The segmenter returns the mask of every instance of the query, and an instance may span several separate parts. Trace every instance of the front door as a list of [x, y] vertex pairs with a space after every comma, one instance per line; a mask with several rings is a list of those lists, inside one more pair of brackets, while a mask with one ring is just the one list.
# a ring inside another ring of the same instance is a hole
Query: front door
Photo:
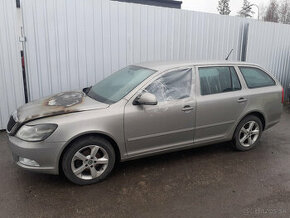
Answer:
[[157, 105], [133, 105], [133, 101], [139, 95], [137, 94], [129, 101], [125, 107], [124, 124], [126, 145], [127, 151], [129, 156], [147, 153], [147, 152], [160, 151], [170, 148], [189, 145], [193, 143], [195, 120], [195, 98], [193, 81], [194, 81], [191, 67], [190, 69], [180, 69], [165, 73], [158, 78], [145, 88], [143, 92], [149, 92], [155, 95], [158, 101]]

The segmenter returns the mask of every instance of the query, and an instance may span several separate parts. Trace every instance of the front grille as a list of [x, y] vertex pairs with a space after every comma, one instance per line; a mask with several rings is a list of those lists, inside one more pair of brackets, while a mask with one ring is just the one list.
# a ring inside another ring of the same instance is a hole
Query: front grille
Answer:
[[8, 123], [7, 127], [7, 131], [10, 132], [14, 126], [15, 126], [16, 122], [13, 117], [14, 116], [11, 116]]

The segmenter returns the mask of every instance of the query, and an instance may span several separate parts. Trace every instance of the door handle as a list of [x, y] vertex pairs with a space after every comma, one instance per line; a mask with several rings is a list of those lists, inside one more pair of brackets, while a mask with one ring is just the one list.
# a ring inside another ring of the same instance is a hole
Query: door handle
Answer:
[[182, 109], [182, 111], [189, 111], [195, 109], [193, 107], [189, 105], [185, 105]]
[[237, 102], [240, 103], [248, 101], [246, 100], [248, 99], [242, 97], [238, 99]]

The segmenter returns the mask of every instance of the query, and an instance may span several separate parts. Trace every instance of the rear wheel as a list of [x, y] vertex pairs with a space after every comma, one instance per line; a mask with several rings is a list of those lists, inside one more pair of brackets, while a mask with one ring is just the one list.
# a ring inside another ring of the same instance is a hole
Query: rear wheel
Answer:
[[250, 150], [252, 148], [256, 146], [262, 134], [263, 127], [262, 124], [261, 120], [257, 117], [252, 115], [245, 117], [239, 124], [236, 129], [233, 141], [236, 149], [242, 151]]
[[64, 154], [62, 162], [62, 168], [65, 176], [72, 182], [79, 185], [84, 185], [91, 184], [99, 182], [104, 179], [109, 175], [113, 168], [115, 163], [115, 154], [114, 150], [112, 146], [108, 141], [100, 137], [92, 136], [87, 138], [83, 138], [73, 143], [70, 147]]

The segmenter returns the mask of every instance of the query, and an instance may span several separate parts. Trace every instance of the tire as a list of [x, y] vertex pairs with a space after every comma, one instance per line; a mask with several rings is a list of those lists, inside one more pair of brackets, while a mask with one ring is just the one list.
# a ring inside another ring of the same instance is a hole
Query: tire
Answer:
[[97, 183], [103, 180], [110, 174], [114, 167], [116, 159], [115, 152], [113, 147], [110, 142], [105, 139], [101, 137], [95, 136], [88, 136], [90, 137], [80, 139], [72, 143], [71, 145], [65, 152], [62, 159], [62, 169], [64, 174], [67, 179], [76, 184], [81, 185], [85, 185]]
[[[253, 115], [248, 115], [250, 116], [245, 117], [238, 125], [235, 131], [235, 133], [233, 139], [233, 144], [235, 149], [241, 151], [246, 151], [251, 149], [255, 147], [258, 143], [262, 134], [263, 128], [263, 126], [261, 120], [257, 117]], [[252, 130], [251, 128], [252, 125]]]

